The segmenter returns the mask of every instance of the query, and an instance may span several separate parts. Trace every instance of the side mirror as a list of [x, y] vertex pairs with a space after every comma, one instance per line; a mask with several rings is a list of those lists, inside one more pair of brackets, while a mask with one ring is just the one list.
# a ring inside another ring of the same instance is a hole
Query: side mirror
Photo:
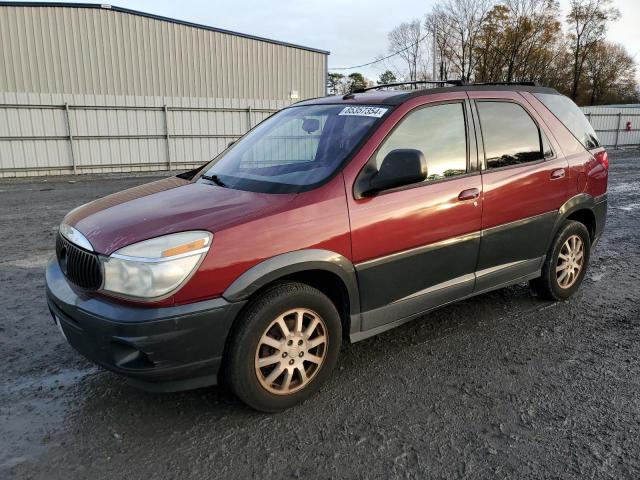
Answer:
[[369, 184], [370, 188], [363, 194], [371, 193], [394, 188], [424, 181], [427, 177], [427, 164], [424, 155], [420, 150], [412, 149], [396, 149], [388, 153], [383, 160], [379, 170], [370, 178]]

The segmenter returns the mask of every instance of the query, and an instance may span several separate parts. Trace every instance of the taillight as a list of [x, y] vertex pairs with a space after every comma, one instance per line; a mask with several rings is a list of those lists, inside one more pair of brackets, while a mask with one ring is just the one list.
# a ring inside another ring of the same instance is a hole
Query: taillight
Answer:
[[609, 167], [609, 162], [608, 153], [604, 150], [595, 155], [596, 160], [597, 160], [607, 171]]

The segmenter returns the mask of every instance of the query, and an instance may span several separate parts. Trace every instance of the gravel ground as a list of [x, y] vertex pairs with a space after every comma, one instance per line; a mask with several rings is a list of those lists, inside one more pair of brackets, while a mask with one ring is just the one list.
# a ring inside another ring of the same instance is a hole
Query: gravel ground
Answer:
[[608, 223], [605, 236], [595, 250], [584, 285], [574, 297], [563, 303], [547, 303], [533, 296], [525, 285], [510, 287], [450, 306], [382, 335], [345, 348], [333, 378], [313, 399], [283, 414], [267, 415], [248, 410], [222, 387], [175, 394], [149, 394], [135, 390], [117, 376], [92, 366], [65, 343], [50, 319], [44, 296], [43, 269], [54, 248], [54, 233], [64, 214], [75, 206], [112, 192], [150, 181], [150, 177], [68, 177], [0, 182], [0, 368], [0, 478], [252, 478], [369, 478], [373, 477], [434, 478], [640, 478], [640, 302], [640, 156], [637, 151], [612, 155]]

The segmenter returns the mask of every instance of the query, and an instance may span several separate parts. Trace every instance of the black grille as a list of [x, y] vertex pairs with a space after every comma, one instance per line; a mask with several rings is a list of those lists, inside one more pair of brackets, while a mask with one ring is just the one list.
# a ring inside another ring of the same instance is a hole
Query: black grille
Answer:
[[99, 259], [96, 255], [81, 248], [70, 242], [58, 232], [56, 243], [56, 253], [59, 264], [64, 274], [73, 284], [84, 289], [91, 290], [97, 290], [102, 284], [102, 273]]

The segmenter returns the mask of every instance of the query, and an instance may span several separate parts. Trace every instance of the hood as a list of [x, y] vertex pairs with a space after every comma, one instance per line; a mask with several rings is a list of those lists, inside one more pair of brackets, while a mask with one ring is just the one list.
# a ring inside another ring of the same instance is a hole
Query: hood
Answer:
[[91, 243], [96, 252], [108, 255], [127, 245], [158, 236], [188, 230], [206, 230], [213, 233], [242, 222], [249, 221], [279, 208], [292, 200], [295, 195], [278, 195], [235, 190], [206, 183], [193, 182], [175, 177], [171, 177], [116, 193], [89, 203], [74, 210], [65, 217], [64, 222], [80, 231]]

